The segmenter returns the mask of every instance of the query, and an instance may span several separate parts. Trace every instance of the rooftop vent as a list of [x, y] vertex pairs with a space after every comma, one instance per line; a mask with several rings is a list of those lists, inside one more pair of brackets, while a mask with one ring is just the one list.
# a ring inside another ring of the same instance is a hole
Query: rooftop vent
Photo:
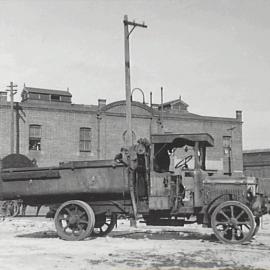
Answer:
[[106, 99], [98, 99], [98, 108], [100, 109], [105, 106], [106, 106]]
[[22, 101], [41, 102], [47, 102], [56, 103], [54, 102], [63, 103], [71, 103], [71, 100], [72, 96], [68, 88], [68, 91], [57, 90], [28, 87], [24, 87], [22, 94]]

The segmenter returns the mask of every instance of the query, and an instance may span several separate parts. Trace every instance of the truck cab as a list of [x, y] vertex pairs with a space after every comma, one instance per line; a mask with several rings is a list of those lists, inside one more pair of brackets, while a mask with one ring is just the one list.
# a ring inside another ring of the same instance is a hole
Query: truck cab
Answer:
[[206, 147], [211, 147], [214, 143], [212, 136], [206, 133], [196, 134], [157, 134], [151, 136], [150, 157], [149, 183], [148, 200], [149, 211], [161, 211], [170, 212], [170, 214], [175, 214], [185, 211], [194, 212], [194, 207], [201, 207], [203, 204], [203, 192], [202, 194], [203, 181], [207, 176], [207, 172], [205, 172], [206, 154]]

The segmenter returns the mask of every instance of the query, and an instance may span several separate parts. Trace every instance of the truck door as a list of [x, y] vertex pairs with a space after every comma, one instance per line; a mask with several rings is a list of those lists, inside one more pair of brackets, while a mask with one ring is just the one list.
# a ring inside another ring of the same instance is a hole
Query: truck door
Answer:
[[170, 174], [167, 172], [163, 173], [151, 172], [150, 179], [150, 188], [149, 205], [149, 209], [152, 210], [161, 210], [170, 209], [169, 196], [170, 198]]

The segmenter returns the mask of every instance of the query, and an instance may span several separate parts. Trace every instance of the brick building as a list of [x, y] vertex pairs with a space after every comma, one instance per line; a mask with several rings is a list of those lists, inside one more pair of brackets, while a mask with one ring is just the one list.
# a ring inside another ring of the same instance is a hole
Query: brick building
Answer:
[[270, 180], [270, 149], [256, 149], [254, 150], [247, 150], [243, 152], [243, 160], [244, 172], [246, 176], [253, 176], [263, 178], [269, 178]]
[[[125, 101], [119, 101], [107, 104], [105, 99], [98, 100], [98, 105], [84, 105], [72, 104], [72, 94], [68, 91], [63, 91], [24, 87], [22, 94], [22, 100], [19, 104], [25, 113], [24, 122], [19, 120], [19, 151], [32, 159], [36, 159], [39, 166], [57, 165], [60, 161], [98, 159], [112, 159], [125, 142], [126, 127], [125, 110]], [[132, 101], [132, 115], [133, 139], [136, 140], [142, 137], [149, 138], [150, 134], [164, 132], [191, 133], [208, 133], [214, 137], [215, 147], [207, 149], [207, 169], [221, 170], [225, 173], [243, 170], [242, 147], [242, 116], [241, 111], [236, 111], [236, 117], [232, 118], [201, 116], [188, 111], [188, 105], [180, 98], [160, 105], [155, 103], [151, 106], [138, 102]], [[0, 159], [10, 153], [10, 104], [7, 100], [6, 95], [4, 91], [0, 96]], [[13, 138], [16, 142], [16, 133]]]

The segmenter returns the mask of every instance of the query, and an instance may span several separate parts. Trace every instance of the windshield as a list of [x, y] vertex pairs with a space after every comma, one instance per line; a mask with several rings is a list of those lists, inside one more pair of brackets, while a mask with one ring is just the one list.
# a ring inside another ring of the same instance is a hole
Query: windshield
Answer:
[[[154, 146], [154, 152], [153, 167], [154, 171], [162, 173], [163, 172], [173, 172], [179, 168], [184, 169], [188, 169], [192, 170], [196, 168], [200, 168], [205, 169], [205, 147], [200, 147], [196, 153], [193, 146], [188, 145], [184, 145], [181, 147], [172, 143], [155, 143]], [[196, 159], [198, 162], [197, 167], [195, 163]]]

